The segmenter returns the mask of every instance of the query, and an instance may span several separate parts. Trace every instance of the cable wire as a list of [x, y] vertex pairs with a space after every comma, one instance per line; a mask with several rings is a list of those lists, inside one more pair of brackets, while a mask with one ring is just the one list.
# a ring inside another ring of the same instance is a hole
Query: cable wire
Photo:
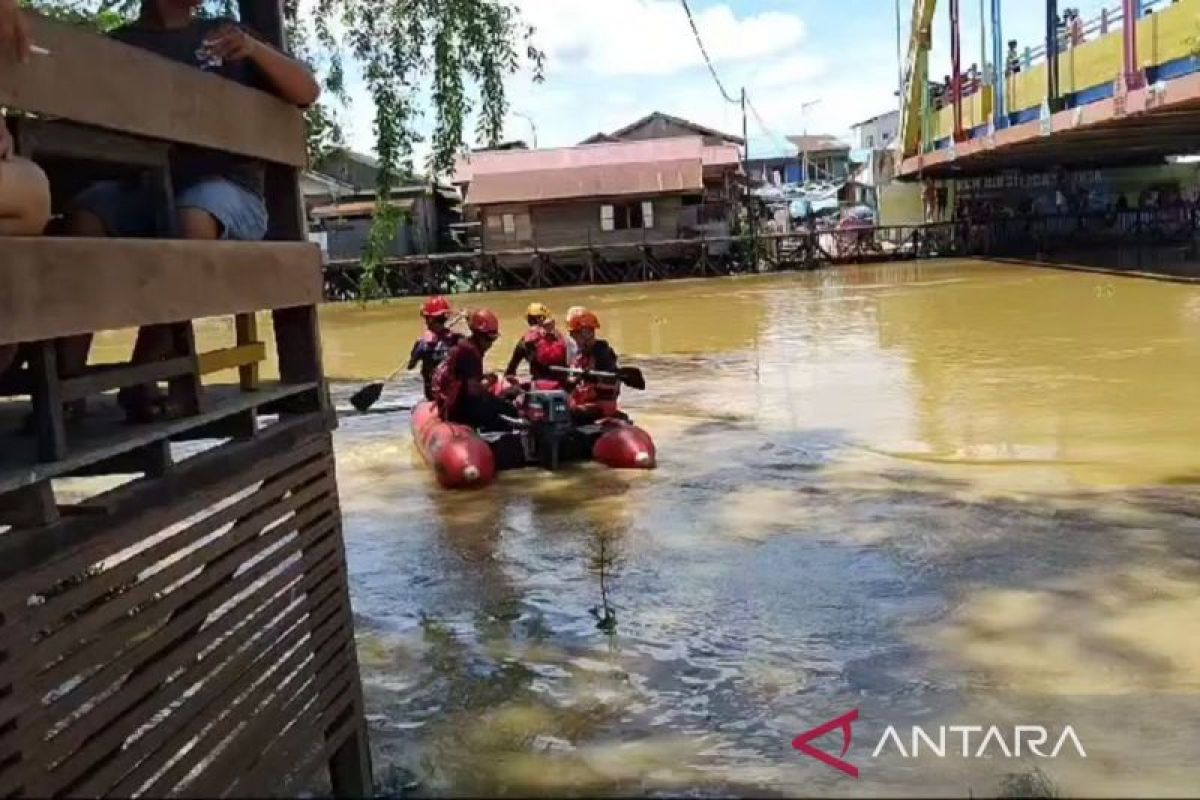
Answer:
[[685, 11], [701, 53], [713, 79], [726, 102], [733, 104], [739, 104], [739, 100], [732, 97], [726, 90], [710, 58], [699, 31], [687, 0], [680, 0]]

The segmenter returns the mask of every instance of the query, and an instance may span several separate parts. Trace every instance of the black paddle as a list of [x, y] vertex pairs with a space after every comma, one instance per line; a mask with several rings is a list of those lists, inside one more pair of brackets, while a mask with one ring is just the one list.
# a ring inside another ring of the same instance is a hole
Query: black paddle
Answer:
[[[366, 413], [380, 398], [385, 385], [407, 369], [411, 369], [416, 364], [406, 367], [401, 367], [382, 381], [366, 385], [351, 396], [350, 401], [354, 408], [361, 413]], [[453, 326], [464, 318], [464, 313], [458, 312], [446, 323], [447, 327]]]
[[361, 413], [366, 413], [380, 398], [385, 385], [405, 370], [402, 366], [382, 381], [369, 384], [361, 388], [350, 397], [350, 404]]
[[640, 391], [646, 389], [646, 383], [642, 371], [635, 367], [619, 367], [615, 373], [590, 370], [584, 370], [555, 366], [550, 369], [557, 373], [576, 375], [587, 377], [613, 380], [617, 380], [629, 387]]

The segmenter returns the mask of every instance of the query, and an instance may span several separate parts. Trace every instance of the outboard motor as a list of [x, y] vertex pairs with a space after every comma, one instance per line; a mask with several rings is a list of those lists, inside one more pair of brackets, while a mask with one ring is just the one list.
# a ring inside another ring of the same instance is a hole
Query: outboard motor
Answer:
[[530, 458], [545, 469], [554, 470], [558, 469], [561, 445], [572, 431], [572, 422], [567, 393], [561, 390], [550, 390], [532, 389], [525, 395], [524, 417], [530, 425], [526, 433]]

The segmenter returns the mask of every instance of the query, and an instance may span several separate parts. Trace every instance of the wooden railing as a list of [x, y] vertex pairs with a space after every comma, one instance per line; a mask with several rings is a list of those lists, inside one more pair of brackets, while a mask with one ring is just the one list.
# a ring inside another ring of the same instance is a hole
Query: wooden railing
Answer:
[[[168, 169], [172, 148], [191, 144], [240, 154], [267, 162], [272, 241], [260, 243], [44, 238], [0, 239], [0, 346], [19, 342], [27, 365], [0, 383], [0, 795], [35, 796], [266, 796], [312, 790], [359, 796], [370, 792], [370, 773], [331, 441], [334, 420], [322, 371], [317, 310], [322, 294], [319, 250], [304, 241], [296, 167], [304, 163], [304, 128], [301, 113], [264, 94], [90, 34], [33, 18], [33, 40], [46, 51], [23, 66], [0, 60], [0, 104], [40, 116], [15, 126], [20, 151], [52, 161], [51, 185], [70, 183], [64, 164], [124, 161], [140, 169]], [[159, 362], [94, 364], [80, 375], [58, 370], [56, 339], [152, 324], [170, 325], [175, 352]], [[121, 388], [160, 381], [184, 387], [194, 402], [182, 417], [137, 426], [126, 423], [114, 395]], [[193, 322], [209, 316], [230, 319], [233, 339], [205, 353], [197, 350]], [[242, 7], [277, 43], [282, 38], [279, 3], [246, 1]], [[273, 350], [279, 380], [263, 381], [258, 367]], [[63, 404], [86, 399], [87, 415], [68, 420]], [[262, 314], [271, 315], [270, 338], [259, 334]]]

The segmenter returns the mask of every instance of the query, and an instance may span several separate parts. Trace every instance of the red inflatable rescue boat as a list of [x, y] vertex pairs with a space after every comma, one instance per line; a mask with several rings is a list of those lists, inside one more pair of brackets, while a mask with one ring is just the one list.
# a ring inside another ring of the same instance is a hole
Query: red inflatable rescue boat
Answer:
[[560, 462], [593, 460], [615, 469], [654, 469], [657, 464], [656, 448], [649, 434], [631, 423], [618, 419], [603, 420], [597, 424], [574, 426], [556, 443], [554, 460], [546, 458], [537, 425], [507, 432], [481, 434], [467, 426], [442, 422], [434, 403], [422, 402], [412, 412], [412, 427], [414, 440], [425, 461], [432, 467], [440, 484], [447, 489], [467, 489], [485, 486], [494, 479], [497, 471], [518, 468], [540, 463], [554, 469]]
[[479, 488], [488, 484], [494, 479], [496, 470], [495, 458], [491, 449], [475, 430], [467, 426], [441, 421], [434, 403], [422, 402], [412, 411], [412, 429], [415, 442], [424, 459], [433, 469], [439, 483], [447, 489]]

